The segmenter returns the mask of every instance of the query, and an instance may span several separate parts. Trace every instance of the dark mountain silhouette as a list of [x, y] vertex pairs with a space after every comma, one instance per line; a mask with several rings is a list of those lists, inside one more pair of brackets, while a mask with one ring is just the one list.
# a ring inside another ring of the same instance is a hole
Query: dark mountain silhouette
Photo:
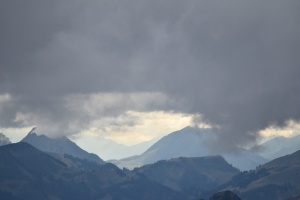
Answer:
[[251, 199], [262, 200], [287, 199], [300, 195], [300, 151], [295, 152], [295, 153], [278, 158], [271, 161], [261, 166], [254, 170], [243, 172], [237, 175], [229, 182], [223, 186], [223, 189], [228, 189], [238, 193], [240, 197], [244, 200], [253, 200]]
[[211, 200], [241, 200], [236, 194], [232, 192], [227, 190], [228, 191], [222, 191], [215, 194], [209, 199]]
[[61, 162], [44, 153], [41, 151], [34, 148], [30, 145], [22, 142], [22, 143], [11, 144], [0, 147], [0, 193], [4, 193], [6, 195], [10, 195], [17, 199], [21, 199], [25, 197], [28, 199], [44, 199], [50, 195], [51, 197], [51, 192], [48, 191], [47, 186], [49, 182], [58, 180], [61, 174], [67, 173], [66, 172], [67, 167]]
[[84, 199], [88, 200], [97, 199], [129, 199], [133, 200], [148, 199], [184, 199], [183, 195], [157, 183], [148, 179], [148, 178], [141, 174], [126, 173], [112, 164], [98, 165], [101, 167], [90, 170], [85, 170], [67, 167], [64, 163], [37, 149], [27, 143], [21, 142], [19, 143], [7, 145], [0, 147], [0, 194], [1, 199], [25, 200], [28, 199]]
[[239, 170], [235, 168], [230, 165], [220, 156], [208, 156], [210, 157], [190, 158], [176, 158], [168, 160], [160, 161], [153, 164], [146, 165], [140, 168], [133, 170], [133, 172], [138, 172], [143, 174], [150, 179], [168, 187], [174, 190], [181, 191], [193, 189], [204, 190], [210, 190], [216, 187], [229, 181], [232, 177], [240, 172]]
[[99, 164], [104, 164], [105, 162], [95, 154], [89, 153], [82, 149], [73, 142], [66, 137], [56, 139], [48, 138], [47, 136], [43, 135], [37, 135], [34, 131], [30, 131], [26, 137], [22, 139], [22, 142], [26, 142], [39, 149], [42, 151], [47, 152], [61, 154], [69, 154], [69, 155], [83, 159], [86, 159], [95, 162]]
[[[199, 197], [207, 197], [212, 196], [211, 199], [226, 198], [236, 198], [236, 196], [223, 193], [218, 193], [212, 197], [213, 190], [223, 191], [228, 190], [232, 191], [244, 200], [252, 200], [297, 199], [300, 193], [300, 151], [279, 158], [260, 166], [255, 170], [242, 172], [233, 177], [229, 182], [225, 183], [232, 176], [239, 171], [227, 163], [219, 156], [196, 158], [177, 158], [166, 161], [162, 161], [133, 170], [135, 171], [122, 170], [110, 163], [102, 165], [96, 164], [91, 167], [83, 167], [85, 162], [89, 164], [93, 162], [76, 158], [72, 156], [64, 155], [63, 159], [58, 160], [44, 152], [39, 150], [27, 143], [22, 142], [14, 144], [10, 144], [0, 147], [0, 195], [1, 199], [25, 200], [30, 199], [85, 199], [89, 200], [96, 199], [129, 199], [133, 200], [142, 199], [170, 199], [174, 200], [185, 199], [199, 199]], [[72, 164], [67, 165], [72, 160]]]
[[0, 149], [1, 169], [1, 173], [0, 180], [5, 180], [6, 177], [17, 178], [21, 180], [33, 180], [38, 178], [42, 174], [47, 174], [56, 173], [56, 172], [66, 168], [67, 166], [63, 163], [57, 160], [41, 151], [37, 150], [27, 143], [22, 142], [20, 143], [13, 144], [2, 146]]
[[[211, 154], [207, 145], [208, 141], [214, 137], [214, 129], [201, 129], [194, 127], [187, 127], [183, 129], [169, 134], [161, 139], [149, 148], [147, 151], [140, 155], [126, 158], [116, 161], [111, 162], [115, 164], [121, 168], [125, 167], [131, 169], [142, 166], [146, 164], [151, 164], [156, 162], [160, 160], [167, 160], [172, 158], [183, 157], [195, 157], [210, 156], [214, 154]], [[265, 163], [267, 160], [257, 154], [241, 148], [238, 152], [232, 153], [222, 153], [221, 156], [223, 156], [227, 162], [240, 169], [241, 170], [247, 170], [252, 169], [261, 164]]]
[[9, 139], [10, 138], [8, 138], [2, 133], [0, 133], [0, 146], [6, 145], [7, 144], [11, 144], [11, 143]]

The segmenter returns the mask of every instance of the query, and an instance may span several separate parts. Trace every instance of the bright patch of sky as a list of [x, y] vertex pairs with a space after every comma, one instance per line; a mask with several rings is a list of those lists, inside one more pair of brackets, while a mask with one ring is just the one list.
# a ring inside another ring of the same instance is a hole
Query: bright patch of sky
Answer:
[[191, 125], [193, 116], [185, 114], [179, 113], [169, 113], [160, 111], [150, 112], [144, 112], [128, 111], [121, 115], [116, 118], [112, 117], [107, 117], [93, 122], [93, 123], [89, 129], [82, 131], [81, 138], [87, 135], [95, 137], [104, 137], [125, 145], [133, 145], [142, 142], [150, 140], [157, 137], [161, 137], [167, 134]]
[[295, 136], [300, 134], [300, 123], [291, 120], [287, 122], [285, 127], [280, 127], [272, 125], [265, 129], [260, 131], [260, 135], [264, 138], [262, 138], [262, 142], [278, 136], [291, 137]]
[[7, 138], [8, 136], [9, 140], [13, 143], [20, 142], [30, 131], [33, 127], [29, 127], [15, 128], [1, 128], [0, 126], [0, 133], [3, 133]]

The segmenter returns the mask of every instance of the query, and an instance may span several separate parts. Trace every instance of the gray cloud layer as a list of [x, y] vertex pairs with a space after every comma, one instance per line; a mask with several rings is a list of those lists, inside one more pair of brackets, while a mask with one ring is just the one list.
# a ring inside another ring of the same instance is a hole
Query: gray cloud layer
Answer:
[[[80, 117], [90, 120], [84, 113], [76, 114], [66, 107], [65, 99], [75, 94], [89, 95], [99, 93], [158, 93], [166, 95], [172, 102], [166, 100], [159, 103], [145, 103], [142, 110], [163, 110], [196, 114], [201, 113], [207, 121], [222, 127], [219, 137], [226, 149], [239, 145], [243, 145], [256, 141], [257, 131], [271, 124], [282, 126], [288, 119], [299, 120], [300, 114], [300, 23], [300, 2], [296, 1], [178, 1], [139, 0], [115, 1], [108, 0], [100, 1], [42, 1], [38, 0], [20, 1], [0, 1], [0, 35], [0, 64], [1, 68], [0, 81], [0, 94], [11, 94], [12, 100], [1, 107], [1, 126], [14, 126], [23, 125], [14, 120], [17, 113], [33, 113], [39, 119], [44, 118], [45, 122], [65, 129], [65, 134], [72, 132], [68, 130], [71, 126], [70, 121], [80, 121]], [[129, 109], [141, 109], [141, 107], [128, 102], [124, 107], [118, 106], [119, 112]], [[98, 118], [105, 114], [100, 112]]]

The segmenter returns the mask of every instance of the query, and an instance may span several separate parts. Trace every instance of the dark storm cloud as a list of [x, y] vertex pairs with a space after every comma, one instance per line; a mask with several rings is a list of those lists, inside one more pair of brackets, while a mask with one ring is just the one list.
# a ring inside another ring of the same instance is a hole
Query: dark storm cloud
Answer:
[[[12, 94], [14, 105], [6, 106], [6, 110], [1, 112], [3, 126], [15, 125], [14, 119], [17, 112], [32, 113], [44, 118], [47, 123], [67, 129], [72, 126], [69, 121], [78, 121], [80, 117], [90, 120], [84, 113], [76, 114], [66, 108], [64, 99], [73, 94], [120, 93], [124, 94], [150, 92], [161, 93], [174, 100], [171, 106], [167, 100], [160, 103], [148, 103], [141, 110], [163, 110], [196, 114], [203, 113], [203, 119], [221, 127], [220, 139], [225, 145], [221, 146], [229, 149], [237, 145], [243, 145], [253, 142], [257, 139], [257, 131], [271, 124], [282, 126], [288, 119], [299, 120], [300, 114], [300, 38], [299, 11], [300, 3], [296, 1], [182, 1], [113, 1], [108, 1], [1, 1], [1, 26], [0, 47], [1, 59], [0, 92]], [[120, 113], [127, 109], [141, 109], [132, 102], [118, 107]], [[99, 117], [104, 113], [108, 112], [100, 112]]]

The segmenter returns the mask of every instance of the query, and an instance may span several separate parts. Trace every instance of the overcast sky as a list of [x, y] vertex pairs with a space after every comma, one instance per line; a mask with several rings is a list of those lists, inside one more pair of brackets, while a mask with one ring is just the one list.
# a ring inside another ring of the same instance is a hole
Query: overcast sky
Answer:
[[[204, 123], [219, 127], [218, 139], [215, 144], [223, 150], [229, 150], [237, 146], [249, 145], [258, 139], [258, 131], [271, 126], [285, 127], [287, 121], [300, 121], [300, 1], [254, 0], [249, 1], [143, 0], [105, 0], [97, 1], [53, 0], [49, 1], [41, 0], [0, 0], [0, 127], [4, 130], [36, 126], [41, 133], [51, 136], [65, 135], [75, 137], [79, 134], [90, 132], [112, 138], [129, 138], [130, 132], [134, 132], [139, 141], [145, 140], [192, 123]], [[169, 120], [166, 124], [169, 128], [155, 127], [156, 123]], [[151, 118], [153, 125], [144, 126], [146, 130], [142, 133], [143, 125], [148, 123]], [[139, 127], [140, 132], [136, 131], [135, 127]]]

